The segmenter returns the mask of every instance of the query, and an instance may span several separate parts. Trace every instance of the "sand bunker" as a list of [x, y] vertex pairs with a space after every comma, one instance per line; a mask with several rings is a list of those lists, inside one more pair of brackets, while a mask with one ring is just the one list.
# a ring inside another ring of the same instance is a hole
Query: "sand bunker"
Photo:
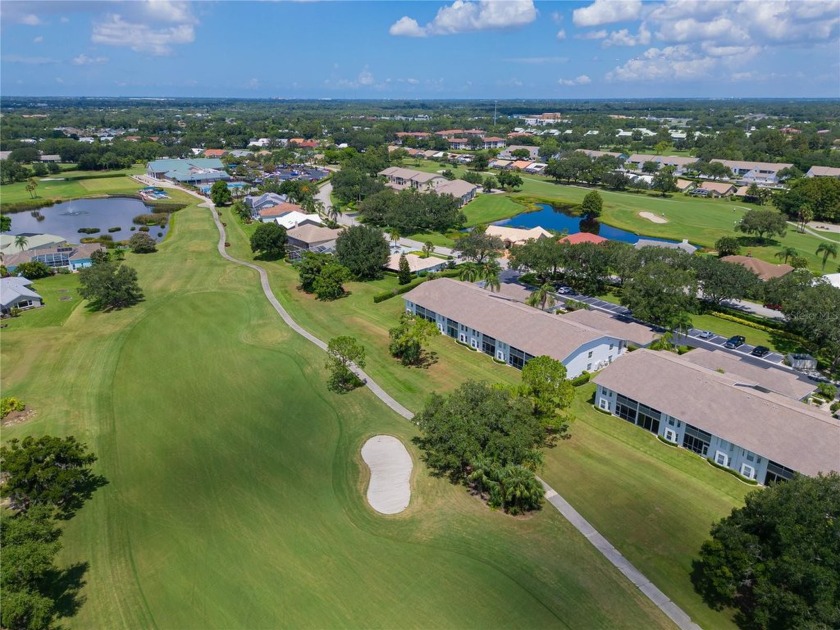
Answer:
[[640, 212], [639, 216], [648, 220], [655, 223], [660, 224], [668, 223], [667, 219], [661, 216], [658, 216], [652, 213], [648, 212]]
[[410, 478], [413, 464], [410, 455], [401, 441], [391, 436], [379, 435], [371, 438], [362, 446], [361, 454], [371, 473], [367, 496], [367, 500], [374, 510], [383, 514], [396, 514], [406, 509], [410, 501]]

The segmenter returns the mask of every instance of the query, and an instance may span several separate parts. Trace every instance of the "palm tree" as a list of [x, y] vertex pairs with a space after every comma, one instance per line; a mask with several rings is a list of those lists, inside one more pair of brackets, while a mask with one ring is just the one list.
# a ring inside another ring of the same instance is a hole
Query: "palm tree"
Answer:
[[397, 246], [399, 239], [400, 241], [401, 236], [398, 230], [394, 228], [389, 231], [389, 237], [392, 242], [393, 242], [395, 248]]
[[15, 245], [21, 252], [25, 250], [28, 244], [28, 238], [23, 235], [16, 235], [14, 242]]
[[532, 292], [526, 302], [530, 306], [544, 310], [548, 307], [553, 307], [555, 303], [555, 299], [553, 295], [553, 286], [549, 283], [545, 283]]
[[503, 488], [502, 495], [505, 510], [511, 514], [515, 515], [527, 510], [538, 507], [544, 495], [544, 490], [539, 482], [535, 478], [533, 472], [520, 465], [510, 465], [504, 467], [500, 473], [500, 480]]
[[460, 270], [459, 279], [466, 282], [473, 283], [481, 276], [479, 267], [476, 263], [468, 262], [462, 265]]
[[471, 471], [467, 477], [468, 481], [472, 482], [480, 494], [492, 489], [498, 486], [498, 482], [495, 478], [499, 473], [499, 468], [493, 461], [488, 458], [483, 456], [479, 456], [470, 463]]
[[783, 259], [785, 264], [787, 263], [789, 258], [794, 258], [798, 256], [798, 251], [794, 248], [789, 246], [784, 248], [775, 254], [775, 257], [779, 259]]
[[426, 241], [423, 247], [422, 250], [425, 259], [432, 255], [434, 253], [435, 247], [431, 241]]
[[836, 260], [838, 253], [838, 248], [836, 244], [822, 243], [818, 247], [816, 251], [816, 255], [820, 255], [822, 253], [823, 258], [822, 263], [822, 271], [824, 272], [827, 260], [830, 257]]
[[801, 206], [799, 214], [800, 224], [799, 231], [804, 234], [806, 225], [814, 218], [814, 213], [812, 209], [809, 205], [805, 204], [806, 205]]
[[341, 210], [335, 205], [331, 205], [326, 208], [326, 215], [329, 221], [333, 223], [333, 224], [337, 224], [339, 216], [342, 214]]
[[497, 260], [493, 259], [488, 261], [481, 266], [480, 273], [480, 277], [485, 283], [485, 287], [492, 292], [497, 292], [500, 288], [500, 281], [501, 267]]

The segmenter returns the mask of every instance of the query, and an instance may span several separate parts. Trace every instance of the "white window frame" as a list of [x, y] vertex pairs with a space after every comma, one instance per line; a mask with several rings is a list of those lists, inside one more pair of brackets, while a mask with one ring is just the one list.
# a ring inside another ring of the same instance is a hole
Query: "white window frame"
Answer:
[[437, 325], [438, 328], [440, 333], [445, 334], [444, 327], [444, 326], [442, 323], [438, 322]]
[[606, 411], [609, 411], [609, 401], [603, 398], [602, 397], [599, 401], [599, 408]]
[[459, 341], [461, 341], [463, 343], [467, 343], [466, 336], [466, 334], [464, 333], [459, 333]]
[[743, 463], [741, 466], [740, 474], [746, 478], [754, 480], [756, 475], [755, 468], [747, 463]]
[[677, 441], [677, 435], [675, 431], [669, 428], [665, 428], [664, 433], [664, 439], [676, 445]]
[[497, 360], [502, 361], [506, 360], [505, 359], [504, 352], [503, 350], [497, 350], [496, 356]]
[[714, 460], [718, 465], [729, 467], [729, 458], [727, 454], [722, 451], [718, 450], [717, 449]]
[[478, 341], [475, 337], [471, 337], [470, 341], [470, 345], [474, 350], [478, 350]]

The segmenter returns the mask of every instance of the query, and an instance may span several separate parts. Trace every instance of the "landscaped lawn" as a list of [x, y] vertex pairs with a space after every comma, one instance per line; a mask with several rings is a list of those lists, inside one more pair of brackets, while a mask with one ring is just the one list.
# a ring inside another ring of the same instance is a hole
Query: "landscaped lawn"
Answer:
[[615, 417], [596, 411], [590, 402], [595, 386], [591, 383], [578, 389], [573, 408], [575, 418], [571, 430], [571, 438], [548, 452], [543, 478], [562, 495], [647, 577], [704, 628], [734, 627], [728, 613], [711, 611], [694, 591], [690, 580], [691, 564], [713, 523], [729, 513], [733, 507], [742, 506], [744, 495], [753, 488], [711, 465], [694, 453], [663, 444], [652, 434]]
[[45, 306], [23, 311], [18, 317], [2, 320], [6, 325], [4, 332], [22, 329], [61, 326], [80, 303], [81, 299], [78, 292], [78, 274], [60, 274], [53, 276], [33, 281], [33, 290], [42, 296]]
[[[143, 186], [127, 175], [145, 172], [141, 166], [121, 171], [90, 172], [86, 171], [70, 171], [35, 179], [39, 182], [35, 193], [37, 198], [60, 200], [65, 200], [105, 194], [134, 194]], [[0, 204], [13, 203], [33, 199], [26, 189], [26, 181], [18, 183], [5, 185], [0, 188]], [[121, 173], [123, 176], [113, 177], [114, 173]]]
[[[318, 627], [670, 627], [670, 623], [551, 508], [523, 519], [492, 512], [462, 489], [427, 474], [410, 440], [415, 431], [364, 388], [341, 397], [325, 390], [324, 353], [290, 331], [266, 302], [254, 272], [223, 261], [216, 251], [217, 235], [208, 210], [193, 207], [180, 212], [174, 234], [152, 255], [127, 257], [139, 273], [146, 300], [132, 309], [93, 314], [80, 305], [59, 325], [4, 330], [1, 353], [4, 395], [17, 395], [37, 411], [33, 421], [3, 430], [4, 440], [29, 434], [76, 434], [99, 455], [98, 470], [110, 480], [64, 529], [62, 563], [89, 561], [82, 611], [68, 623], [75, 628]], [[396, 517], [378, 517], [365, 505], [365, 470], [358, 453], [365, 438], [380, 432], [402, 437], [416, 461], [411, 506]], [[324, 316], [325, 305], [290, 298], [294, 282], [281, 264], [271, 264], [275, 289], [296, 315], [314, 313], [303, 325], [319, 324], [349, 335], [369, 325], [369, 336], [382, 335], [380, 324], [393, 319], [402, 307], [393, 299], [377, 310], [362, 289]], [[469, 377], [455, 371], [474, 363], [495, 380], [505, 369], [444, 339], [435, 342], [464, 354], [464, 362], [443, 359], [428, 371], [395, 369], [394, 374], [418, 373], [421, 378], [400, 376], [382, 384], [397, 394], [399, 379], [428, 391], [441, 379]], [[422, 394], [408, 396], [413, 405]]]

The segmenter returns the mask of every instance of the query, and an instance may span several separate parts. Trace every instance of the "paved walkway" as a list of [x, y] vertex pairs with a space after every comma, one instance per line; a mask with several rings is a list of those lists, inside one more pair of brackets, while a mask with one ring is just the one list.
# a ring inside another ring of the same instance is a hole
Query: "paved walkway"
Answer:
[[[546, 499], [623, 574], [651, 601], [682, 630], [699, 630], [686, 613], [670, 600], [628, 561], [569, 504], [554, 490], [540, 479], [546, 491]], [[209, 208], [219, 233], [218, 250], [221, 256], [228, 261], [257, 271], [263, 291], [269, 302], [289, 327], [322, 350], [326, 350], [327, 346], [324, 342], [297, 324], [275, 297], [270, 287], [267, 272], [260, 266], [234, 258], [227, 253], [224, 245], [226, 238], [225, 231], [213, 204], [206, 199], [200, 206]], [[365, 373], [354, 365], [353, 370], [365, 383], [371, 391], [390, 408], [409, 422], [415, 415], [399, 403]], [[200, 198], [198, 194], [186, 191]]]

